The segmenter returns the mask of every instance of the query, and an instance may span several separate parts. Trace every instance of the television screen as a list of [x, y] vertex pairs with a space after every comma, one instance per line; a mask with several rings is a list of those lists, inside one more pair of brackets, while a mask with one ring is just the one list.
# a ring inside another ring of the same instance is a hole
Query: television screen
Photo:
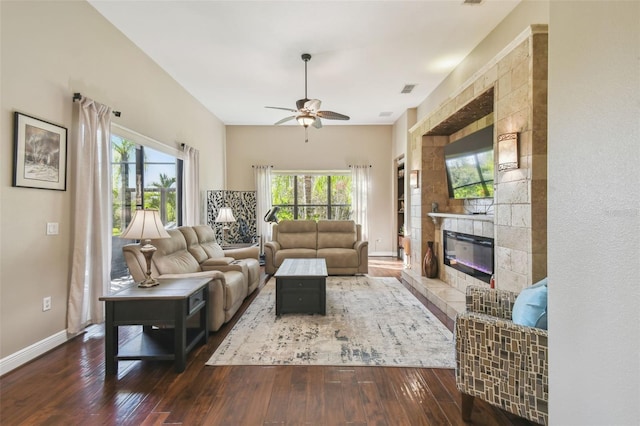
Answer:
[[494, 186], [493, 126], [490, 126], [445, 146], [445, 164], [448, 182], [449, 196], [456, 199], [481, 198], [493, 198]]

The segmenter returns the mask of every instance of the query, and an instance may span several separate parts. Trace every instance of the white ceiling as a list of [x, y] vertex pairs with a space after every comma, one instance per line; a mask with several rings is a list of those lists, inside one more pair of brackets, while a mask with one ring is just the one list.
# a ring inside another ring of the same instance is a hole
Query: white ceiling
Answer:
[[[313, 56], [308, 65], [308, 97], [322, 100], [322, 108], [351, 116], [351, 121], [323, 120], [323, 124], [393, 124], [406, 109], [418, 106], [466, 55], [518, 4], [520, 0], [485, 0], [479, 5], [463, 4], [463, 0], [377, 1], [164, 1], [157, 0], [132, 1], [89, 0], [90, 4], [196, 98], [227, 125], [270, 125], [290, 114], [285, 111], [263, 108], [269, 106], [295, 108], [295, 101], [304, 97], [304, 64], [300, 54], [309, 53]], [[411, 95], [400, 93], [405, 84], [417, 84]]]

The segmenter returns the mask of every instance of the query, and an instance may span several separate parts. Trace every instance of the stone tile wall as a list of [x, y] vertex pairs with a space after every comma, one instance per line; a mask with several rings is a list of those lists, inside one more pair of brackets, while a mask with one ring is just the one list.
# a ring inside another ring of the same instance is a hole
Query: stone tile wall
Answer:
[[[440, 212], [461, 213], [480, 208], [492, 208], [494, 215], [493, 231], [496, 251], [496, 273], [497, 287], [518, 292], [525, 287], [546, 276], [546, 211], [547, 207], [546, 180], [547, 64], [548, 30], [546, 25], [533, 25], [507, 48], [437, 109], [417, 123], [410, 131], [410, 157], [413, 161], [412, 169], [421, 169], [421, 188], [411, 191], [411, 219], [412, 269], [420, 273], [428, 240], [440, 244], [441, 232], [427, 215], [431, 210], [431, 202], [438, 202]], [[515, 132], [519, 134], [519, 169], [502, 172], [496, 170], [495, 197], [488, 205], [468, 203], [448, 199], [442, 147], [448, 143], [492, 123], [495, 129], [494, 144], [499, 134]], [[457, 287], [464, 287], [465, 283], [460, 284], [462, 278], [442, 268], [440, 278]], [[480, 225], [473, 223], [460, 225], [475, 232]], [[493, 98], [488, 110], [484, 109], [487, 105], [487, 94]], [[442, 253], [441, 244], [436, 251]]]

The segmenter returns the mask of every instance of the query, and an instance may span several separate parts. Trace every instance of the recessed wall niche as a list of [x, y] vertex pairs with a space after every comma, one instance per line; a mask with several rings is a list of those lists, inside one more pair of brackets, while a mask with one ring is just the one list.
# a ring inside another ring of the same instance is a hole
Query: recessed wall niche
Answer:
[[[416, 265], [420, 265], [426, 251], [427, 241], [436, 241], [436, 253], [442, 253], [442, 229], [428, 216], [433, 202], [438, 203], [441, 213], [467, 214], [463, 200], [449, 200], [444, 163], [444, 145], [494, 123], [494, 153], [497, 143], [495, 135], [514, 132], [519, 134], [518, 151], [520, 168], [501, 172], [495, 167], [495, 192], [493, 200], [477, 200], [472, 208], [491, 208], [494, 214], [491, 223], [476, 225], [477, 221], [460, 219], [463, 223], [484, 233], [490, 229], [495, 239], [496, 287], [518, 292], [546, 275], [546, 160], [547, 60], [548, 32], [547, 25], [533, 25], [524, 32], [505, 50], [437, 109], [423, 119], [410, 130], [411, 158], [420, 163], [411, 165], [421, 168], [420, 197], [412, 197], [410, 228], [413, 250], [411, 262], [414, 272], [420, 273]], [[450, 282], [455, 276], [442, 265], [440, 279], [459, 288], [465, 286]], [[457, 220], [448, 222], [450, 226], [456, 226]]]

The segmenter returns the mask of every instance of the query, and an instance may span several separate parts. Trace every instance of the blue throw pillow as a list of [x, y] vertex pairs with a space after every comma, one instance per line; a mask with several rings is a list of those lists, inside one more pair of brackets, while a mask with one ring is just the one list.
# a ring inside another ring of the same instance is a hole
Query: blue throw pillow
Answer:
[[547, 297], [548, 291], [547, 282], [547, 278], [545, 278], [534, 285], [523, 290], [517, 297], [512, 310], [512, 321], [517, 324], [527, 326], [547, 329]]

